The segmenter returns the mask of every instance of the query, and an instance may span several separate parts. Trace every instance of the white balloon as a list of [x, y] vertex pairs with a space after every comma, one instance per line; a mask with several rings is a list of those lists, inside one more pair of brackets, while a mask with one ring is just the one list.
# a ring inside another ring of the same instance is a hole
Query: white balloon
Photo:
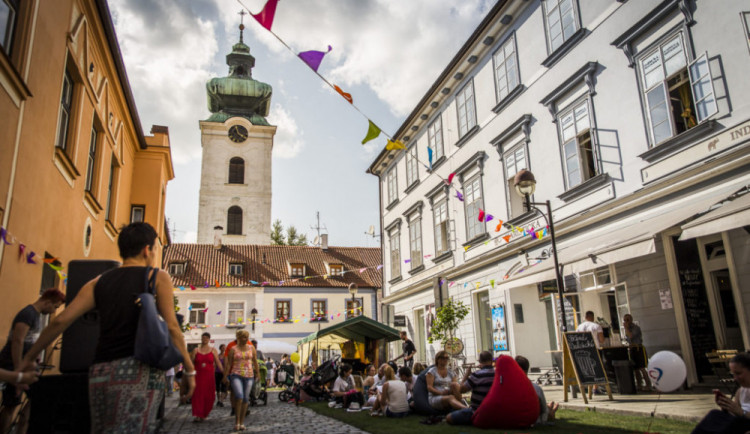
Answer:
[[684, 383], [686, 376], [686, 367], [684, 361], [676, 354], [670, 351], [660, 351], [653, 355], [649, 361], [647, 370], [652, 383], [657, 390], [667, 393], [678, 389]]

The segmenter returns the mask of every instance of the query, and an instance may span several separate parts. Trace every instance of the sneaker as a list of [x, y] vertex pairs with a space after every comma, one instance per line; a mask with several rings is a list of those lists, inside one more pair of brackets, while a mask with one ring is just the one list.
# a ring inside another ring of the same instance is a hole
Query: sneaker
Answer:
[[337, 408], [338, 409], [343, 408], [343, 404], [337, 403], [336, 403], [333, 408]]
[[360, 409], [360, 405], [358, 402], [354, 402], [350, 404], [349, 408], [350, 410], [354, 410], [359, 411]]
[[336, 406], [336, 402], [335, 401], [331, 401], [328, 403], [328, 407], [330, 408], [334, 408]]

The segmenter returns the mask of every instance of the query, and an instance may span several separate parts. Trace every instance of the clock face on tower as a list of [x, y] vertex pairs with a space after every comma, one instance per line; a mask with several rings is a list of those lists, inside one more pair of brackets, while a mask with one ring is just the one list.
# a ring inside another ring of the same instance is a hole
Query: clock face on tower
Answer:
[[228, 136], [233, 142], [238, 143], [244, 142], [248, 137], [248, 131], [244, 126], [240, 125], [233, 125], [228, 131]]

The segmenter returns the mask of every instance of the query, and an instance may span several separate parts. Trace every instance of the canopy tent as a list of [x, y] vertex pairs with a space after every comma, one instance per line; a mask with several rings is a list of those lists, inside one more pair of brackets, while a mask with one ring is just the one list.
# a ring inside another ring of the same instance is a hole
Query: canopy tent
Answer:
[[348, 341], [363, 342], [367, 339], [372, 340], [377, 340], [381, 339], [387, 342], [391, 342], [400, 339], [399, 331], [376, 321], [361, 315], [312, 333], [298, 342], [298, 346], [300, 354], [300, 363], [305, 364], [312, 352], [317, 349], [335, 347]]

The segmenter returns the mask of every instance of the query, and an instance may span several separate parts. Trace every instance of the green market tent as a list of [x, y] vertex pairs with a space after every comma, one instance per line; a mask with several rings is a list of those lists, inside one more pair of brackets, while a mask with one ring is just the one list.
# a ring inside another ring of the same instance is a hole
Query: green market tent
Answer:
[[386, 342], [390, 342], [400, 339], [399, 331], [393, 328], [361, 315], [312, 333], [298, 342], [298, 350], [301, 356], [300, 361], [303, 364], [307, 361], [309, 356], [314, 349], [333, 347], [351, 340], [358, 342], [365, 342], [366, 338], [373, 340], [377, 340], [382, 339]]

